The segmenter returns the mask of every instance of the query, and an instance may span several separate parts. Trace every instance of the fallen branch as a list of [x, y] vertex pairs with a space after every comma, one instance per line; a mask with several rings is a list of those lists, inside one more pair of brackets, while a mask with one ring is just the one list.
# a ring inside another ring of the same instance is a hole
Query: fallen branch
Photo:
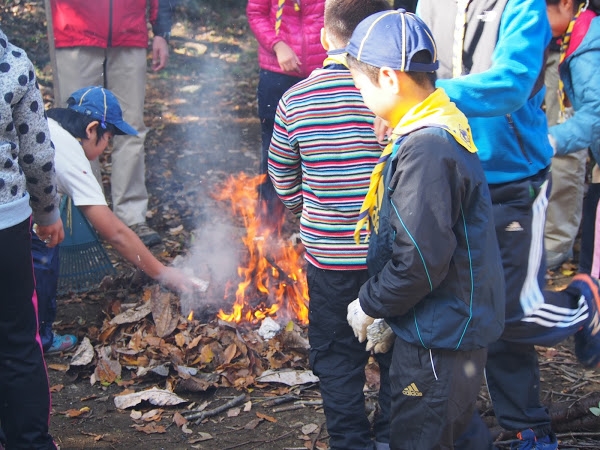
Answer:
[[301, 409], [307, 406], [322, 406], [323, 403], [322, 400], [314, 400], [310, 401], [297, 401], [292, 405], [272, 409], [273, 413], [288, 411], [299, 409]]
[[224, 404], [216, 408], [209, 410], [201, 411], [197, 412], [193, 410], [191, 411], [185, 411], [181, 413], [186, 419], [191, 420], [197, 419], [195, 424], [199, 424], [203, 420], [208, 417], [212, 417], [241, 404], [246, 400], [246, 394], [241, 394]]
[[297, 400], [299, 400], [300, 397], [294, 394], [287, 394], [282, 396], [273, 398], [266, 401], [262, 403], [262, 406], [266, 407], [270, 407], [275, 406]]
[[322, 422], [319, 426], [319, 427], [316, 434], [315, 435], [311, 440], [311, 444], [310, 448], [311, 450], [315, 450], [316, 448], [316, 444], [318, 441], [323, 429], [323, 427], [325, 424], [325, 422]]

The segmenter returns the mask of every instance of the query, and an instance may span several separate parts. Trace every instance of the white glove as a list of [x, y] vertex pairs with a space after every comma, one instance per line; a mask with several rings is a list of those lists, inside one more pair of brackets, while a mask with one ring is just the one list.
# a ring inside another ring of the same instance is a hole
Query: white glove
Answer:
[[368, 351], [373, 350], [374, 353], [387, 353], [391, 348], [395, 340], [395, 334], [384, 319], [375, 319], [373, 323], [367, 327], [367, 341], [366, 350]]
[[356, 299], [348, 305], [347, 321], [352, 328], [355, 336], [358, 338], [359, 342], [364, 342], [367, 337], [367, 327], [372, 324], [375, 319], [365, 314], [360, 305], [359, 299]]

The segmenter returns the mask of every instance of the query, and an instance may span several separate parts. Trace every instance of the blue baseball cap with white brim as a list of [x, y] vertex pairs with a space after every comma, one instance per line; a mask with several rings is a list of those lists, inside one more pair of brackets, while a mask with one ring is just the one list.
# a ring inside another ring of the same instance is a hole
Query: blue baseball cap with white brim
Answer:
[[67, 103], [71, 103], [68, 107], [73, 110], [99, 121], [102, 127], [107, 123], [117, 128], [118, 134], [131, 135], [137, 135], [138, 133], [131, 125], [124, 121], [121, 108], [118, 100], [114, 94], [109, 90], [99, 86], [90, 86], [78, 90], [71, 94], [70, 99]]
[[[354, 31], [349, 43], [346, 48], [347, 53], [359, 61], [379, 68], [385, 67], [404, 72], [435, 72], [439, 66], [436, 46], [431, 32], [425, 23], [414, 14], [402, 9], [391, 11], [383, 11], [374, 14], [361, 21]], [[414, 54], [424, 50], [431, 55], [431, 62], [416, 62], [412, 61]]]

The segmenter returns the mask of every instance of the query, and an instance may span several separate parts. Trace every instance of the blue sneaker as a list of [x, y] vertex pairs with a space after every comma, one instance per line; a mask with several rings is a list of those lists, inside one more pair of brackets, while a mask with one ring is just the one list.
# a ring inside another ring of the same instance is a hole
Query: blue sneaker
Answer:
[[558, 442], [556, 436], [552, 433], [540, 438], [536, 437], [534, 431], [530, 429], [521, 431], [517, 435], [519, 440], [512, 443], [510, 448], [517, 450], [554, 450], [558, 449]]
[[45, 352], [46, 355], [55, 354], [68, 351], [74, 348], [77, 343], [77, 339], [76, 336], [68, 334], [62, 335], [56, 334], [58, 333], [53, 333], [53, 341], [51, 347], [47, 350]]
[[584, 297], [587, 303], [589, 311], [589, 318], [587, 323], [575, 335], [575, 353], [579, 361], [586, 367], [600, 367], [600, 288], [599, 281], [586, 274], [578, 274], [573, 279], [569, 286], [578, 290]]

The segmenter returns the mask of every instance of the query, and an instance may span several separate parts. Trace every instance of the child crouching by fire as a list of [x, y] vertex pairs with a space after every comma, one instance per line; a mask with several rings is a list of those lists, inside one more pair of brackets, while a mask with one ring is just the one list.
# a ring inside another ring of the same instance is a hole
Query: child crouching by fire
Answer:
[[[155, 258], [134, 232], [115, 215], [108, 206], [102, 188], [93, 173], [90, 163], [104, 151], [114, 135], [137, 135], [135, 129], [123, 120], [121, 107], [113, 93], [101, 87], [86, 87], [74, 92], [67, 101], [68, 108], [54, 108], [47, 111], [50, 132], [55, 148], [55, 166], [58, 192], [71, 198], [72, 202], [79, 208], [101, 237], [120, 253], [124, 258], [151, 277], [173, 290], [187, 292], [203, 288], [197, 285], [197, 281], [175, 268], [167, 267]], [[69, 335], [61, 336], [51, 331], [56, 311], [56, 290], [58, 274], [58, 247], [50, 248], [45, 243], [47, 236], [33, 234], [33, 253], [38, 292], [40, 333], [45, 354], [67, 351], [77, 343], [75, 336]]]

